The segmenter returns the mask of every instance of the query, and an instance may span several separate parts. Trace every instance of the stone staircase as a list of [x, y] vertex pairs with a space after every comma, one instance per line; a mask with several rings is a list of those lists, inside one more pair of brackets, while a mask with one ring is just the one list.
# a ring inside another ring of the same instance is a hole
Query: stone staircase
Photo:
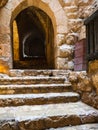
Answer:
[[98, 110], [95, 109], [81, 102], [81, 98], [79, 94], [74, 92], [73, 92], [71, 84], [68, 82], [68, 78], [69, 72], [65, 70], [10, 70], [10, 76], [4, 75], [5, 74], [0, 74], [0, 130], [49, 130], [47, 129], [54, 130], [90, 130], [90, 129], [94, 130], [98, 130]]

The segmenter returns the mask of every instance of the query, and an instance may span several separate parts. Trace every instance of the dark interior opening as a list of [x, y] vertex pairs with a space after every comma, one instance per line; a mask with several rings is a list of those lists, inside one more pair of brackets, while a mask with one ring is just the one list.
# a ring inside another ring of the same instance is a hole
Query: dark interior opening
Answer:
[[[15, 58], [13, 58], [13, 66], [14, 68], [18, 68], [25, 69], [23, 68], [30, 69], [28, 68], [35, 69], [45, 69], [53, 68], [54, 65], [53, 60], [53, 40], [53, 28], [52, 23], [49, 17], [46, 13], [39, 9], [35, 7], [30, 7], [26, 9], [19, 13], [15, 20], [16, 20], [18, 30], [19, 40], [19, 60], [15, 60]], [[47, 56], [48, 54], [52, 56], [52, 58], [47, 58], [50, 56]], [[15, 53], [17, 52], [12, 51]]]

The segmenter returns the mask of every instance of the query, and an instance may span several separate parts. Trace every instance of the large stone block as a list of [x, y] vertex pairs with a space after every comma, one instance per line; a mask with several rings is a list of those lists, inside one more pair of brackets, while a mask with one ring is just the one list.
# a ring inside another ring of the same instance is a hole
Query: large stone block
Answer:
[[[70, 45], [74, 45], [76, 42], [78, 38], [78, 35], [73, 35], [72, 33], [68, 33], [68, 36], [67, 34], [65, 38], [66, 44]], [[75, 34], [75, 33], [74, 32], [74, 34]]]
[[56, 42], [57, 46], [58, 46], [62, 45], [65, 41], [65, 34], [57, 34], [56, 38]]
[[67, 66], [68, 58], [59, 58], [59, 56], [56, 60], [56, 68], [61, 69], [68, 69], [68, 64]]
[[74, 47], [75, 46], [69, 45], [64, 44], [60, 46], [57, 51], [58, 51], [58, 54], [56, 54], [60, 57], [64, 58], [69, 57], [73, 55]]
[[93, 84], [96, 90], [98, 96], [98, 72], [92, 76], [92, 78]]
[[65, 12], [68, 13], [73, 12], [77, 12], [78, 11], [78, 7], [74, 5], [75, 6], [71, 5], [73, 6], [64, 7]]
[[67, 58], [59, 58], [59, 56], [56, 60], [56, 68], [60, 69], [64, 69], [69, 70], [67, 69], [72, 70], [73, 70], [74, 66], [74, 64], [72, 60], [68, 61], [70, 60]]
[[7, 44], [0, 44], [0, 53], [1, 55], [0, 56], [5, 57], [9, 57], [11, 52], [10, 51], [10, 46]]
[[78, 12], [72, 13], [71, 12], [67, 14], [67, 17], [70, 19], [74, 19], [78, 18]]
[[96, 74], [94, 73], [98, 72], [98, 60], [93, 60], [95, 61], [90, 61], [88, 65], [88, 70], [89, 74]]
[[9, 67], [7, 62], [6, 61], [0, 60], [0, 73], [7, 74], [9, 75]]
[[75, 0], [76, 5], [78, 3], [79, 6], [84, 6], [87, 5], [85, 6], [89, 5], [89, 2], [91, 1], [87, 0]]
[[74, 64], [73, 60], [72, 60], [68, 62], [68, 68], [69, 70], [73, 70], [74, 68]]
[[72, 4], [72, 0], [62, 0], [64, 4], [64, 6], [70, 6]]
[[79, 91], [86, 92], [91, 92], [92, 90], [92, 88], [91, 79], [88, 77], [86, 72], [70, 72], [69, 80], [70, 80], [73, 86], [73, 89], [78, 91], [79, 93]]
[[4, 6], [5, 6], [5, 4], [9, 1], [7, 0], [0, 0], [0, 8]]

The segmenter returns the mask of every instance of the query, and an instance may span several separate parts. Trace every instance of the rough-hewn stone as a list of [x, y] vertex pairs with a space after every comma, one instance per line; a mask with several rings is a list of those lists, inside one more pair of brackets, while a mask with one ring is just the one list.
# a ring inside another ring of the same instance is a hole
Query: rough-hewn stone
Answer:
[[67, 83], [63, 84], [46, 84], [38, 85], [40, 84], [34, 85], [25, 85], [27, 86], [23, 85], [0, 85], [1, 87], [0, 88], [0, 92], [2, 95], [5, 94], [18, 94], [16, 93], [21, 94], [22, 93], [23, 94], [30, 93], [34, 92], [32, 93], [45, 93], [46, 91], [46, 93], [50, 92], [54, 92], [54, 93], [63, 91], [64, 92], [69, 92], [73, 89], [72, 88], [70, 83]]
[[92, 76], [92, 81], [98, 95], [98, 73], [97, 73], [93, 75]]
[[0, 0], [0, 8], [4, 6], [8, 1], [9, 0]]
[[[69, 70], [74, 70], [74, 46], [77, 41], [82, 39], [86, 37], [85, 32], [86, 30], [84, 24], [84, 20], [95, 11], [98, 7], [98, 1], [96, 0], [39, 0], [1, 0], [0, 3], [0, 60], [0, 73], [4, 73], [0, 75], [0, 94], [15, 94], [20, 93], [18, 94], [24, 93], [26, 97], [26, 93], [36, 93], [37, 97], [29, 98], [27, 95], [27, 99], [23, 98], [16, 97], [10, 96], [5, 98], [3, 97], [0, 101], [1, 106], [14, 105], [22, 105], [29, 104], [29, 105], [38, 103], [39, 104], [67, 102], [71, 100], [67, 97], [67, 99], [63, 96], [58, 95], [57, 92], [72, 91], [71, 84], [64, 84], [68, 82], [68, 74], [63, 75], [62, 72], [43, 71], [35, 72], [33, 73], [29, 71], [22, 72], [16, 71], [18, 72], [9, 72], [9, 66], [12, 67], [12, 59], [13, 55], [12, 50], [13, 42], [12, 44], [13, 34], [19, 32], [15, 32], [11, 29], [14, 27], [13, 22], [18, 14], [26, 8], [34, 6], [44, 11], [48, 15], [51, 20], [53, 27], [53, 34], [51, 33], [51, 37], [46, 39], [48, 42], [47, 48], [49, 44], [50, 45], [50, 41], [53, 40], [53, 45], [48, 47], [50, 48], [48, 54], [47, 52], [48, 59], [52, 61], [51, 56], [51, 48], [53, 47], [54, 55], [54, 59], [55, 68]], [[0, 124], [0, 130], [33, 130], [37, 130], [44, 129], [52, 127], [61, 127], [67, 125], [74, 125], [84, 123], [98, 122], [98, 115], [95, 109], [89, 108], [84, 105], [80, 103], [70, 105], [68, 104], [61, 104], [53, 105], [50, 107], [46, 107], [43, 111], [43, 109], [39, 112], [39, 109], [44, 107], [42, 106], [37, 106], [35, 111], [33, 111], [34, 107], [30, 106], [26, 108], [21, 106], [20, 108], [16, 107], [12, 108], [8, 107], [9, 108], [1, 108], [0, 115], [1, 113], [0, 120], [1, 118], [5, 119], [5, 122], [1, 121]], [[84, 72], [71, 72], [69, 75], [70, 82], [72, 83], [73, 90], [79, 92], [81, 96], [82, 101], [98, 109], [98, 64], [96, 60], [88, 63], [88, 69], [89, 75]], [[45, 31], [48, 32], [48, 28], [42, 19], [42, 26], [44, 26]], [[48, 94], [45, 98], [45, 94], [40, 95], [40, 99], [37, 98], [39, 93], [44, 93], [53, 92]], [[37, 118], [33, 120], [34, 114], [38, 116]], [[71, 97], [74, 102], [78, 99]], [[33, 112], [32, 119], [28, 117], [32, 115], [32, 110]], [[16, 59], [20, 60], [19, 58], [16, 54]], [[8, 121], [7, 122], [7, 118], [10, 119], [12, 120]], [[15, 46], [17, 54], [17, 46]], [[25, 65], [25, 62], [20, 61]], [[52, 36], [54, 34], [54, 38], [51, 38]], [[37, 84], [42, 83], [41, 86]], [[55, 97], [54, 91], [57, 95]], [[39, 115], [42, 117], [44, 118], [39, 118]], [[46, 75], [46, 78], [42, 77]], [[52, 77], [56, 75], [58, 77]], [[58, 116], [59, 112], [61, 115]], [[46, 32], [46, 37], [48, 36]], [[39, 75], [37, 78], [37, 73]], [[88, 113], [89, 109], [91, 111]], [[37, 18], [41, 18], [40, 16]], [[50, 108], [52, 109], [50, 112]], [[24, 119], [21, 121], [20, 119]], [[9, 2], [6, 4], [7, 1]], [[50, 97], [47, 96], [51, 95]], [[37, 114], [34, 113], [38, 112]]]
[[74, 47], [70, 45], [63, 44], [63, 46], [62, 44], [59, 48], [58, 46], [58, 56], [62, 58], [72, 57], [73, 53], [73, 49]]
[[[57, 104], [43, 105], [25, 106], [14, 107], [10, 107], [0, 108], [0, 120], [2, 119], [2, 123], [1, 121], [0, 126], [2, 129], [2, 124], [4, 124], [3, 122], [6, 122], [7, 126], [8, 129], [10, 123], [10, 128], [12, 128], [13, 124], [17, 123], [16, 124], [16, 127], [21, 130], [40, 130], [44, 129], [53, 128], [63, 127], [71, 125], [78, 125], [86, 123], [96, 122], [97, 124], [98, 120], [98, 111], [91, 107], [84, 104], [85, 103], [78, 102], [76, 103]], [[12, 124], [12, 126], [10, 122], [14, 122]], [[13, 130], [15, 130], [14, 128]]]
[[98, 128], [98, 123], [96, 124], [88, 124], [75, 126], [72, 126], [60, 128], [61, 127], [57, 128], [52, 128], [48, 130], [91, 130], [89, 129], [97, 130]]
[[73, 88], [73, 90], [79, 92], [81, 95], [83, 103], [84, 102], [98, 109], [98, 79], [97, 74], [88, 76], [86, 72], [71, 72], [69, 78], [70, 82], [71, 81]]
[[0, 80], [0, 84], [3, 85], [1, 84], [5, 85], [3, 84], [7, 85], [8, 83], [8, 85], [13, 84], [13, 85], [17, 84], [21, 84], [19, 85], [23, 84], [27, 85], [32, 84], [39, 84], [40, 83], [44, 84], [48, 84], [55, 83], [53, 84], [57, 83], [55, 84], [59, 83], [58, 84], [60, 83], [64, 83], [65, 79], [64, 77], [58, 77], [60, 76], [56, 77], [58, 76], [54, 77], [46, 77], [42, 76], [36, 77], [31, 76], [30, 78], [30, 76], [20, 77], [4, 77], [6, 76], [2, 77], [1, 75]]
[[80, 98], [79, 94], [74, 92], [69, 92], [53, 93], [51, 91], [51, 93], [31, 94], [22, 94], [6, 95], [1, 95], [0, 98], [0, 107], [13, 106], [19, 106], [27, 104], [28, 105], [36, 105], [49, 104], [62, 103], [73, 102], [77, 102]]
[[95, 61], [90, 61], [88, 65], [88, 73], [93, 74], [95, 74], [98, 70], [98, 60], [93, 60]]

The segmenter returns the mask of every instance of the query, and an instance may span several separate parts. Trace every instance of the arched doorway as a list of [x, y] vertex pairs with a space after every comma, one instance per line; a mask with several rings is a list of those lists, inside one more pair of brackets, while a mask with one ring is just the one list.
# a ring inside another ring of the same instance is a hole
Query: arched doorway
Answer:
[[50, 69], [54, 68], [54, 44], [53, 46], [54, 39], [54, 35], [53, 26], [51, 20], [47, 14], [39, 8], [32, 6], [23, 10], [18, 14], [14, 20], [13, 25], [13, 36], [12, 34], [13, 39], [12, 43], [13, 57], [13, 68], [30, 69]]

